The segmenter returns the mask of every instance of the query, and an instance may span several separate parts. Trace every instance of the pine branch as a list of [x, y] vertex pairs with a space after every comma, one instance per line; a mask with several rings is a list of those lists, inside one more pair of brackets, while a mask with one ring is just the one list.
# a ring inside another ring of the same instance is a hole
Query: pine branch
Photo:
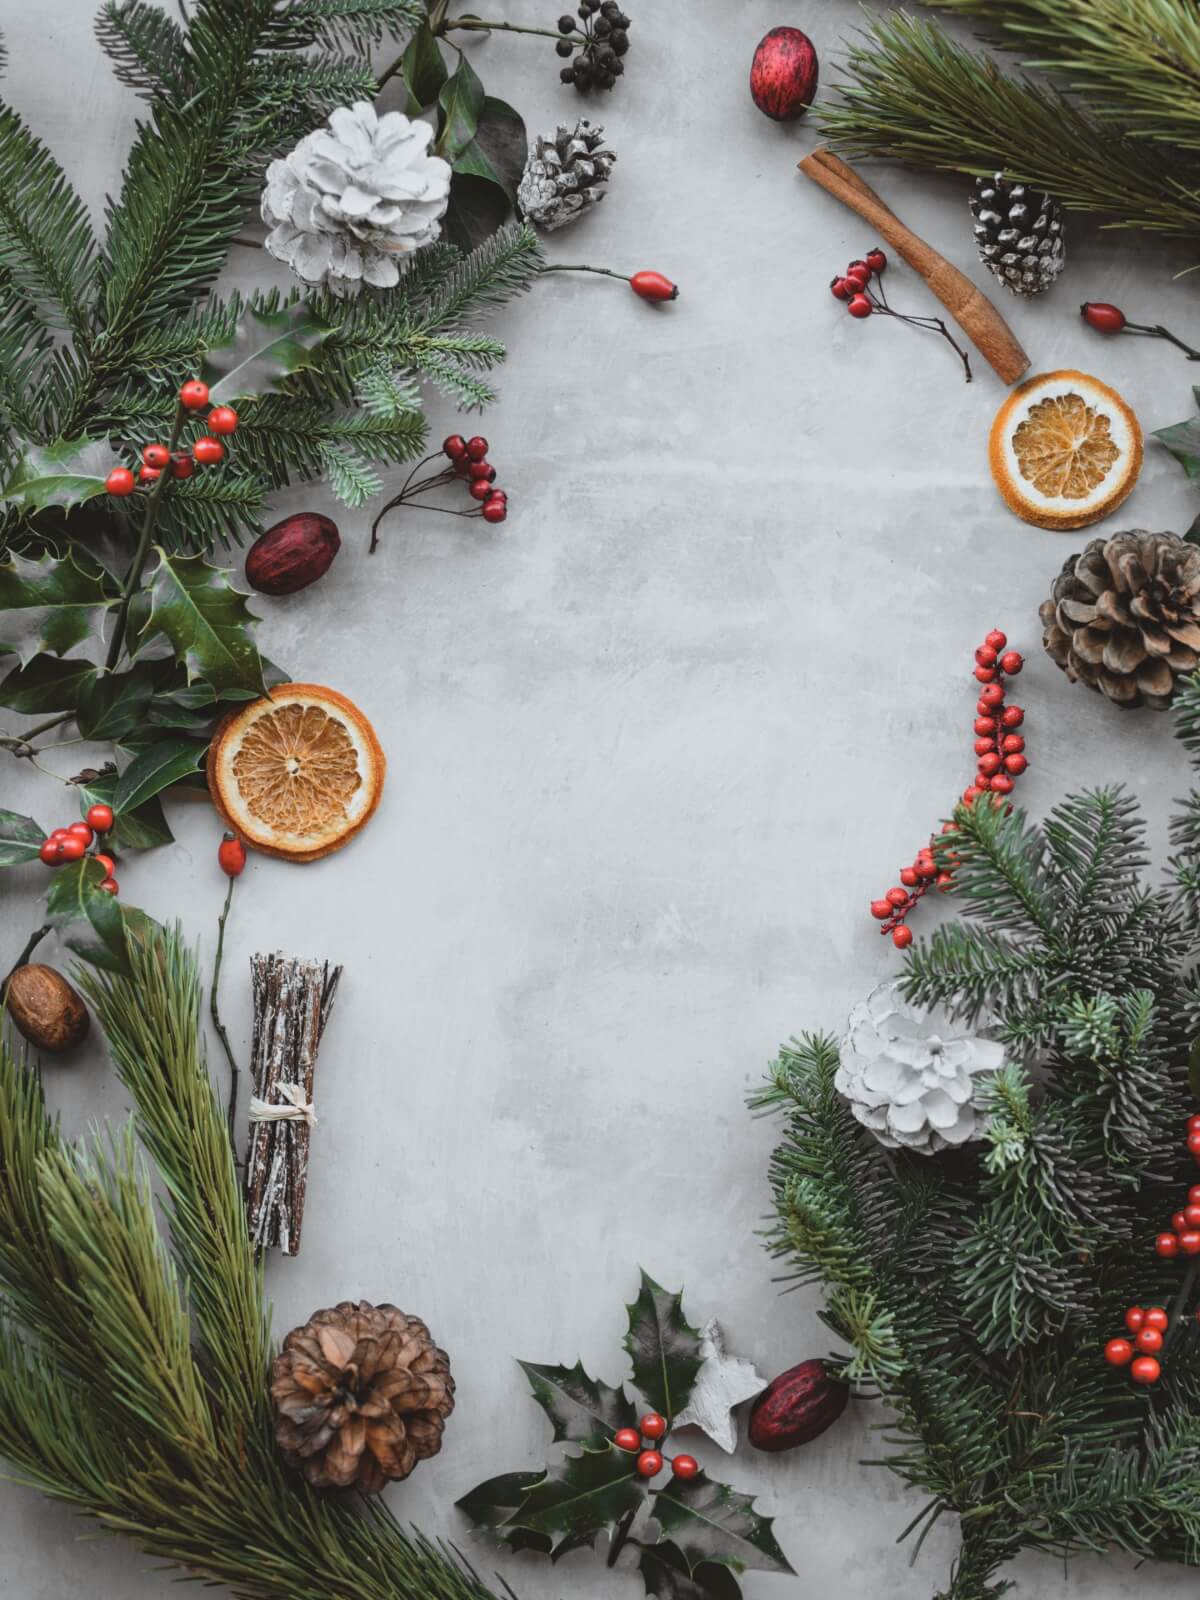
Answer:
[[420, 325], [424, 331], [442, 331], [456, 326], [468, 312], [478, 315], [499, 307], [518, 294], [527, 291], [545, 262], [540, 241], [531, 226], [515, 223], [502, 228], [456, 265], [420, 308]]
[[29, 314], [72, 329], [79, 337], [87, 338], [95, 244], [87, 211], [49, 151], [31, 134], [14, 110], [0, 106], [0, 268], [28, 302]]
[[112, 62], [115, 76], [125, 85], [150, 98], [160, 94], [182, 103], [194, 93], [194, 82], [189, 73], [185, 34], [179, 25], [166, 11], [146, 0], [105, 0], [95, 27], [98, 42]]
[[287, 25], [299, 31], [306, 44], [328, 44], [363, 51], [387, 37], [396, 35], [420, 24], [425, 19], [425, 7], [420, 0], [292, 0], [286, 10]]

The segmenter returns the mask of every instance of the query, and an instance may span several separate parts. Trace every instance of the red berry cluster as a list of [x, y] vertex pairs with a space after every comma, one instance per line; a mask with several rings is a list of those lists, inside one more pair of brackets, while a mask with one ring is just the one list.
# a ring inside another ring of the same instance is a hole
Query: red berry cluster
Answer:
[[[981, 793], [989, 792], [1005, 798], [1012, 793], [1016, 780], [1028, 767], [1023, 736], [1015, 731], [1023, 724], [1024, 712], [1020, 706], [1005, 704], [1004, 677], [1019, 674], [1024, 662], [1019, 652], [1007, 649], [1007, 637], [1000, 629], [991, 630], [975, 653], [974, 679], [982, 685], [976, 711], [974, 752], [978, 763], [975, 779], [962, 795], [963, 803], [972, 805]], [[911, 946], [914, 937], [905, 919], [931, 888], [946, 892], [952, 885], [952, 873], [936, 862], [932, 842], [899, 872], [900, 883], [870, 905], [871, 916], [881, 923], [881, 934], [890, 934], [895, 947], [902, 950]], [[956, 824], [948, 821], [942, 828], [943, 835], [954, 833]]]
[[[120, 498], [133, 493], [137, 483], [152, 484], [168, 467], [173, 478], [184, 479], [192, 477], [197, 465], [206, 466], [219, 464], [225, 456], [225, 447], [217, 435], [230, 436], [238, 426], [238, 413], [230, 406], [220, 405], [210, 409], [205, 420], [208, 432], [201, 434], [185, 449], [173, 453], [167, 445], [157, 442], [146, 445], [142, 451], [142, 463], [135, 478], [133, 470], [124, 466], [115, 467], [107, 476], [104, 486], [110, 495]], [[193, 379], [183, 385], [178, 396], [182, 413], [196, 413], [209, 405], [209, 389], [201, 380]]]
[[[378, 544], [380, 522], [389, 512], [401, 506], [415, 502], [418, 496], [460, 480], [467, 482], [468, 492], [478, 504], [472, 511], [457, 511], [425, 501], [420, 502], [425, 509], [462, 517], [479, 516], [493, 525], [505, 521], [507, 516], [507, 494], [495, 484], [496, 470], [488, 459], [489, 440], [478, 435], [468, 439], [456, 434], [445, 438], [440, 452], [427, 457], [412, 469], [397, 495], [384, 505], [372, 523], [369, 551], [374, 552]], [[451, 464], [414, 483], [417, 474], [441, 455]]]
[[[684, 1480], [694, 1479], [700, 1472], [700, 1465], [691, 1455], [679, 1454], [672, 1459], [665, 1458], [658, 1446], [666, 1437], [669, 1427], [667, 1420], [660, 1414], [651, 1412], [641, 1418], [637, 1428], [622, 1428], [615, 1433], [613, 1443], [619, 1449], [629, 1452], [638, 1452], [636, 1466], [638, 1473], [647, 1479], [655, 1477], [669, 1461], [673, 1475]], [[642, 1447], [646, 1440], [650, 1440], [650, 1448]]]
[[830, 281], [830, 290], [834, 298], [844, 303], [848, 314], [855, 319], [865, 319], [875, 315], [889, 316], [914, 327], [937, 333], [947, 341], [962, 361], [966, 380], [970, 383], [972, 377], [968, 353], [954, 340], [941, 318], [900, 313], [889, 305], [882, 279], [888, 264], [886, 253], [875, 245], [864, 257], [851, 261], [843, 274], [834, 276]]
[[[1171, 1216], [1169, 1232], [1165, 1231], [1156, 1236], [1155, 1249], [1157, 1256], [1169, 1260], [1181, 1254], [1189, 1256], [1200, 1255], [1200, 1185], [1193, 1185], [1188, 1191], [1187, 1204]], [[1187, 1146], [1195, 1161], [1200, 1165], [1200, 1114], [1193, 1114], [1187, 1121]]]
[[1104, 1347], [1105, 1360], [1112, 1366], [1129, 1366], [1133, 1381], [1145, 1385], [1156, 1383], [1161, 1374], [1161, 1365], [1157, 1357], [1162, 1350], [1169, 1325], [1169, 1316], [1164, 1307], [1156, 1306], [1145, 1309], [1139, 1306], [1131, 1306], [1124, 1313], [1124, 1322], [1133, 1338], [1117, 1337], [1109, 1340]]
[[[114, 824], [114, 813], [108, 805], [96, 802], [87, 810], [86, 819], [53, 830], [44, 841], [39, 852], [41, 861], [51, 868], [66, 865], [84, 858], [95, 843], [98, 835], [108, 832]], [[118, 890], [113, 857], [96, 849], [91, 856], [104, 868], [105, 877], [98, 887], [106, 892], [116, 896]]]

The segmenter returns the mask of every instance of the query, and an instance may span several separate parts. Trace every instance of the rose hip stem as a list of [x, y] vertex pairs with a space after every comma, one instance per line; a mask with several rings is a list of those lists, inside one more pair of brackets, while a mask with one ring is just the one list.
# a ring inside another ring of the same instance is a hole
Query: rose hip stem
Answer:
[[1162, 325], [1140, 325], [1127, 321], [1121, 331], [1125, 333], [1160, 338], [1170, 342], [1184, 352], [1189, 360], [1200, 360], [1200, 352], [1185, 343]]

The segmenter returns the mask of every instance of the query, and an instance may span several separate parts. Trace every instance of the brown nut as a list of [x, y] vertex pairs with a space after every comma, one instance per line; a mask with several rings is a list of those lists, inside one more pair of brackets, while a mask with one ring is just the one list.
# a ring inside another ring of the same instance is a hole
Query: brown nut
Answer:
[[313, 513], [297, 513], [282, 520], [264, 532], [248, 551], [245, 566], [246, 580], [255, 591], [270, 595], [286, 595], [307, 587], [325, 574], [340, 548], [340, 537], [336, 526], [328, 517]]
[[49, 1053], [63, 1053], [79, 1045], [89, 1032], [90, 1018], [82, 998], [68, 982], [52, 967], [35, 963], [16, 968], [8, 983], [6, 993], [7, 1012], [20, 1033], [39, 1050]]

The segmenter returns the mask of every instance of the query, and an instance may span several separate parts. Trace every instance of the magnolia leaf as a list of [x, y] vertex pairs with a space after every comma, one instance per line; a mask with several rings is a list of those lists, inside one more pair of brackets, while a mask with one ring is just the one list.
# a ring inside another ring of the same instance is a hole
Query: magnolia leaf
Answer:
[[645, 1497], [643, 1481], [636, 1472], [635, 1456], [610, 1446], [601, 1451], [585, 1451], [577, 1457], [568, 1457], [548, 1470], [545, 1476], [533, 1487], [514, 1517], [515, 1524], [534, 1533], [579, 1537], [593, 1535], [605, 1525], [640, 1507]]
[[435, 147], [436, 152], [452, 164], [474, 137], [486, 96], [482, 83], [465, 56], [460, 56], [458, 68], [442, 85], [437, 96], [442, 119], [442, 127]]
[[73, 551], [60, 559], [47, 553], [35, 559], [15, 554], [0, 565], [0, 611], [11, 613], [24, 625], [25, 641], [16, 648], [22, 668], [44, 650], [61, 657], [76, 644], [99, 632], [99, 619], [116, 598], [110, 594], [107, 573], [86, 558], [82, 565]]
[[210, 565], [202, 556], [173, 555], [160, 548], [157, 552], [160, 563], [146, 584], [152, 606], [144, 629], [147, 635], [162, 634], [171, 642], [177, 659], [185, 665], [189, 682], [201, 678], [219, 692], [244, 688], [259, 694], [266, 694], [261, 657], [245, 628], [257, 620], [246, 604], [246, 596], [230, 586], [227, 573]]
[[83, 737], [94, 740], [116, 741], [132, 729], [144, 723], [148, 713], [155, 684], [155, 663], [137, 662], [130, 670], [119, 673], [106, 673], [92, 679], [84, 688], [78, 699], [76, 717], [79, 732]]
[[704, 1473], [690, 1480], [674, 1478], [653, 1496], [652, 1514], [665, 1536], [679, 1548], [693, 1576], [704, 1562], [718, 1562], [740, 1572], [748, 1568], [791, 1573], [791, 1567], [771, 1532], [772, 1520], [754, 1511], [752, 1498], [708, 1478]]
[[36, 859], [47, 836], [46, 831], [32, 818], [0, 807], [0, 866], [16, 865]]
[[528, 155], [528, 139], [524, 119], [512, 106], [497, 98], [485, 96], [474, 135], [453, 160], [453, 172], [483, 178], [500, 189], [510, 202], [514, 202]]
[[0, 492], [0, 498], [17, 501], [32, 510], [54, 506], [68, 508], [105, 493], [105, 478], [112, 465], [112, 449], [106, 442], [80, 437], [70, 440], [58, 440], [48, 445], [27, 444], [13, 472]]
[[700, 1332], [687, 1323], [682, 1310], [681, 1293], [672, 1294], [664, 1290], [642, 1270], [641, 1287], [637, 1299], [627, 1307], [629, 1327], [624, 1343], [633, 1363], [635, 1386], [657, 1410], [670, 1420], [686, 1407], [697, 1375], [703, 1363]]
[[194, 773], [204, 753], [204, 746], [194, 740], [175, 736], [160, 739], [136, 757], [120, 775], [115, 786], [113, 808], [118, 815], [133, 811], [165, 789]]
[[401, 58], [401, 75], [418, 109], [433, 104], [448, 76], [440, 48], [428, 24], [423, 22], [414, 32]]
[[[104, 835], [104, 842], [116, 851], [149, 849], [173, 842], [173, 836], [167, 824], [159, 799], [152, 798], [133, 810], [115, 813], [113, 828]], [[78, 785], [80, 813], [83, 818], [92, 804], [105, 803], [115, 809], [114, 803], [118, 777], [115, 768], [102, 773], [96, 778]]]
[[247, 308], [239, 319], [230, 342], [209, 347], [203, 360], [203, 373], [214, 405], [279, 389], [283, 380], [297, 372], [318, 365], [317, 351], [334, 329], [302, 301], [275, 311]]
[[553, 1423], [555, 1441], [566, 1441], [597, 1447], [608, 1443], [618, 1429], [632, 1425], [636, 1420], [636, 1409], [621, 1390], [589, 1377], [579, 1361], [572, 1369], [521, 1361], [520, 1365], [528, 1378], [534, 1397]]
[[735, 1577], [728, 1567], [704, 1562], [692, 1574], [681, 1551], [667, 1540], [652, 1545], [637, 1541], [642, 1552], [638, 1569], [644, 1583], [647, 1595], [662, 1600], [740, 1600], [740, 1589]]
[[[1200, 481], [1200, 416], [1155, 431], [1153, 434], [1181, 464], [1189, 480]], [[1200, 385], [1192, 390], [1195, 403], [1200, 409]]]
[[1192, 1042], [1189, 1049], [1188, 1060], [1188, 1080], [1193, 1099], [1200, 1100], [1200, 1036]]
[[97, 669], [90, 661], [79, 659], [60, 659], [52, 655], [40, 654], [34, 656], [26, 665], [15, 668], [0, 683], [0, 704], [20, 715], [35, 715], [75, 709], [96, 677]]

